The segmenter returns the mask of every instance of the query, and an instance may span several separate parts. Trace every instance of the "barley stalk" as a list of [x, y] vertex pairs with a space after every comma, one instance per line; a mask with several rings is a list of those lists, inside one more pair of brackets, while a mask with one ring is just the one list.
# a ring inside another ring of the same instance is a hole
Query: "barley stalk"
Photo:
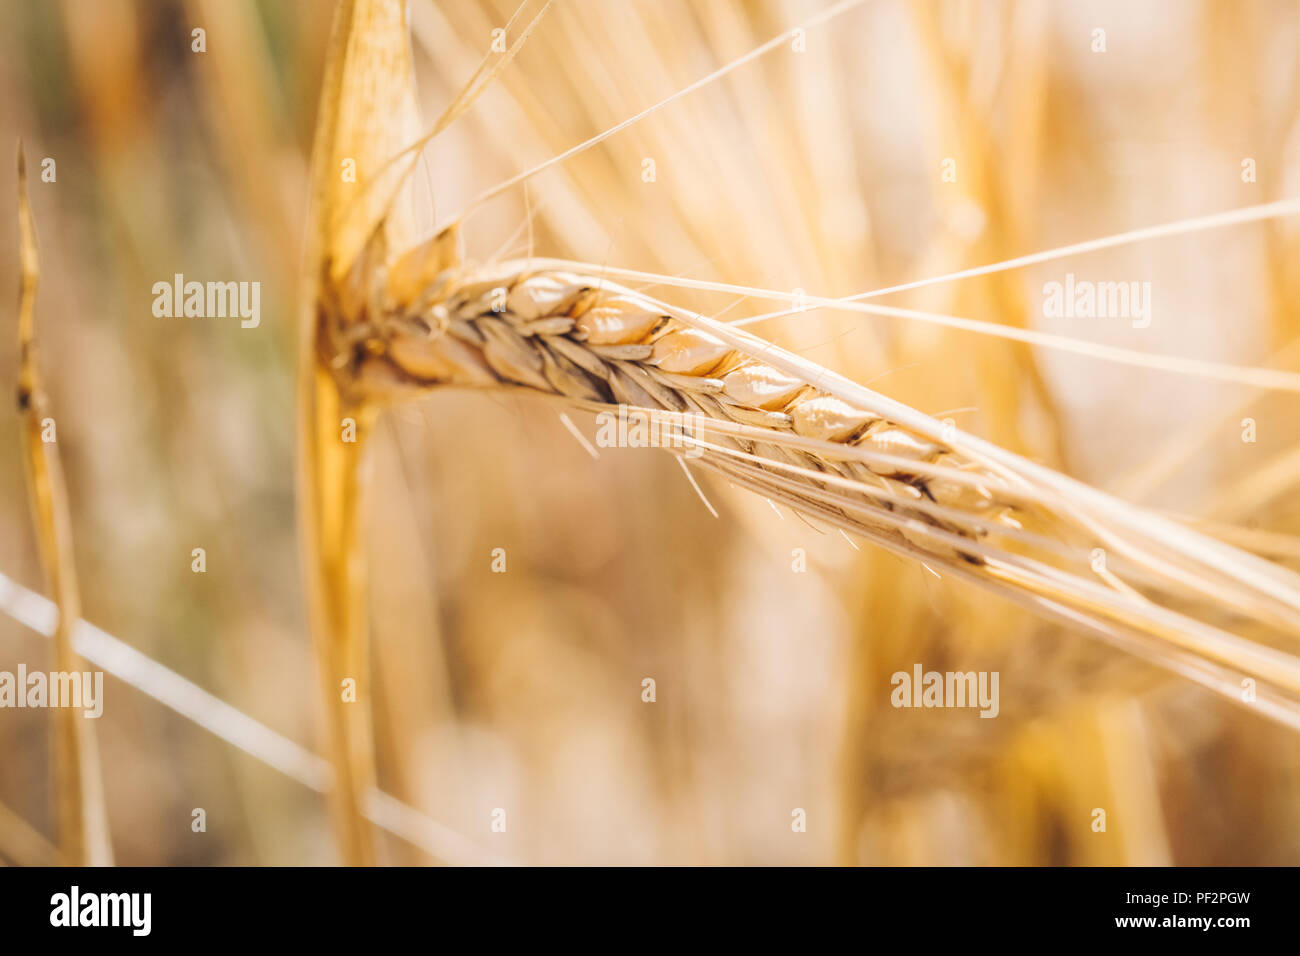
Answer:
[[[339, 275], [356, 257], [375, 227], [393, 244], [410, 241], [412, 222], [401, 210], [389, 212], [389, 185], [401, 186], [402, 167], [379, 171], [419, 131], [404, 5], [390, 0], [345, 0], [336, 9], [313, 150], [311, 214], [302, 282], [299, 357], [299, 510], [306, 588], [334, 780], [331, 793], [334, 821], [345, 862], [354, 865], [371, 865], [376, 858], [364, 805], [375, 779], [370, 707], [366, 615], [366, 575], [361, 524], [363, 485], [360, 467], [373, 410], [339, 390], [318, 349], [317, 318], [321, 301], [332, 296]], [[343, 681], [352, 681], [356, 699], [344, 700]]]

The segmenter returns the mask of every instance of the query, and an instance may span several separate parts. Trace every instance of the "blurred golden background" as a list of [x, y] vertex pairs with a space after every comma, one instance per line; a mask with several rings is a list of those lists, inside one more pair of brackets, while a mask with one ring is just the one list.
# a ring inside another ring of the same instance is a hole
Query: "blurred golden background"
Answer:
[[[604, 448], [594, 461], [544, 402], [450, 391], [385, 414], [369, 452], [368, 538], [379, 785], [490, 854], [525, 864], [1296, 864], [1300, 859], [1300, 740], [1276, 725], [974, 589], [811, 525], [727, 484], [701, 477], [715, 520], [667, 454]], [[43, 269], [37, 312], [71, 502], [85, 618], [285, 736], [319, 751], [318, 712], [294, 528], [294, 306], [306, 215], [307, 169], [331, 14], [324, 0], [0, 0], [0, 143], [25, 140]], [[482, 209], [464, 228], [467, 256], [548, 255], [768, 288], [840, 297], [1126, 230], [1300, 194], [1300, 6], [1293, 2], [913, 2], [872, 0], [682, 99]], [[813, 311], [758, 327], [784, 346], [933, 415], [1124, 497], [1183, 515], [1296, 535], [1296, 399], [1070, 356], [895, 319]], [[418, 211], [431, 225], [490, 186], [611, 126], [829, 6], [812, 0], [557, 0], [512, 65], [472, 109], [425, 150]], [[1300, 368], [1300, 231], [1294, 218], [1164, 239], [892, 296], [888, 303], [1029, 327], [1156, 352]], [[325, 864], [337, 860], [323, 799], [109, 675], [100, 738], [114, 848], [119, 864]], [[512, 0], [410, 0], [421, 104], [430, 122], [455, 95], [516, 9]], [[48, 712], [4, 709], [0, 726], [0, 859], [30, 863], [53, 834]], [[0, 573], [41, 591], [14, 408], [0, 412]], [[889, 674], [925, 668], [1000, 672], [1000, 715], [892, 708]], [[1152, 283], [1152, 324], [1045, 317], [1042, 287], [1066, 277]], [[152, 286], [174, 277], [261, 283], [261, 324], [154, 316]], [[0, 614], [0, 669], [51, 667], [49, 642]], [[0, 189], [0, 271], [16, 290], [18, 255], [14, 188]], [[656, 290], [682, 306], [733, 319], [772, 307], [677, 289]], [[0, 363], [11, 389], [17, 358], [12, 309], [4, 310]], [[410, 845], [388, 837], [386, 863], [445, 863]], [[1257, 422], [1257, 442], [1241, 441], [1244, 417]], [[207, 832], [192, 832], [193, 808], [206, 810]], [[193, 548], [206, 550], [206, 572], [191, 571]], [[34, 175], [50, 157], [56, 181]]]

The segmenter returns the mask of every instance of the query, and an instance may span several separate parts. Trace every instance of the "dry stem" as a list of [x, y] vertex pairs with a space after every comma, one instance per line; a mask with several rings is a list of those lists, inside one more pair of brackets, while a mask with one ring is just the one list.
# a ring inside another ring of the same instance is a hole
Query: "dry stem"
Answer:
[[[19, 321], [20, 368], [17, 400], [20, 413], [24, 416], [24, 455], [34, 519], [46, 581], [60, 611], [54, 639], [56, 670], [66, 673], [82, 673], [86, 666], [73, 649], [72, 636], [81, 614], [66, 490], [56, 442], [45, 438], [46, 426], [53, 427], [41, 378], [34, 309], [39, 269], [34, 223], [26, 188], [25, 158], [20, 144], [17, 159], [21, 266]], [[59, 846], [65, 865], [112, 866], [112, 854], [94, 725], [74, 707], [54, 707], [55, 732], [54, 739]]]

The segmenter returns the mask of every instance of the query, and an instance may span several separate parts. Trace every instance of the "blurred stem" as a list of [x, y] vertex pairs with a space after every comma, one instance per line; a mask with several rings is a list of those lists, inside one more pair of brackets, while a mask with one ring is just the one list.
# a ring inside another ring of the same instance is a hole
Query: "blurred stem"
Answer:
[[[1042, 124], [1046, 93], [1041, 49], [1045, 23], [1034, 5], [1005, 10], [1003, 34], [1023, 42], [1002, 48], [999, 69], [1005, 78], [1002, 99], [1009, 103], [1006, 128], [995, 142], [997, 123], [993, 105], [984, 103], [970, 86], [975, 58], [991, 56], [977, 41], [964, 38], [967, 48], [955, 50], [944, 34], [944, 9], [929, 0], [918, 0], [911, 5], [921, 45], [921, 56], [936, 93], [936, 127], [947, 150], [958, 159], [961, 170], [957, 181], [935, 196], [951, 210], [963, 205], [980, 211], [985, 219], [976, 237], [956, 238], [957, 266], [1000, 261], [1024, 249], [1025, 209], [1017, 209], [1014, 191], [1005, 188], [1010, 174], [1024, 196], [1035, 197], [1042, 150]], [[980, 385], [981, 409], [991, 440], [1015, 451], [1059, 463], [1067, 459], [1057, 402], [1029, 345], [985, 342], [975, 346], [975, 371]], [[959, 315], [989, 311], [1010, 326], [1027, 329], [1031, 324], [1020, 279], [1007, 272], [991, 277], [986, 287], [961, 286], [955, 290]], [[1027, 428], [1029, 399], [1041, 423], [1035, 433]], [[1027, 396], [1013, 383], [1024, 383]], [[1033, 201], [1021, 199], [1022, 208]]]
[[[58, 607], [58, 622], [54, 637], [56, 671], [64, 673], [88, 673], [72, 645], [72, 635], [81, 614], [66, 490], [54, 433], [55, 423], [48, 415], [48, 404], [40, 374], [34, 310], [39, 270], [34, 224], [26, 187], [25, 159], [20, 143], [17, 157], [21, 274], [18, 329], [20, 364], [17, 398], [20, 413], [24, 416], [24, 458], [40, 554], [47, 585]], [[55, 783], [60, 851], [65, 865], [111, 866], [113, 861], [94, 725], [77, 706], [53, 706]]]
[[373, 421], [373, 412], [344, 401], [328, 372], [317, 365], [304, 385], [301, 424], [303, 447], [300, 500], [305, 508], [302, 520], [306, 582], [330, 759], [335, 773], [331, 799], [334, 823], [345, 863], [365, 867], [375, 863], [371, 827], [364, 815], [365, 801], [375, 779], [369, 684], [365, 554], [361, 531], [362, 481], [361, 469], [365, 440]]

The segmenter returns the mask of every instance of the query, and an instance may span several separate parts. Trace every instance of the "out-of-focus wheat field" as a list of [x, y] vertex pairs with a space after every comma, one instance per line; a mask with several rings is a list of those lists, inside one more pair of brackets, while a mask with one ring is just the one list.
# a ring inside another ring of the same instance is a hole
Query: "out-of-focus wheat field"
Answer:
[[[379, 786], [499, 859], [567, 864], [1300, 864], [1300, 738], [1263, 718], [993, 597], [700, 475], [714, 518], [669, 454], [603, 447], [594, 460], [545, 402], [452, 391], [385, 412], [368, 453], [367, 539]], [[0, 145], [25, 144], [43, 269], [37, 311], [70, 499], [85, 618], [279, 733], [320, 752], [319, 705], [305, 618], [294, 510], [295, 302], [306, 218], [307, 171], [332, 5], [321, 0], [0, 0]], [[464, 227], [469, 259], [535, 254], [837, 298], [1149, 225], [1300, 195], [1300, 6], [1293, 2], [915, 2], [871, 0], [698, 90], [482, 208]], [[1210, 522], [1300, 535], [1297, 397], [1062, 354], [896, 318], [812, 311], [756, 327], [788, 348], [926, 412], [1132, 501]], [[556, 0], [517, 57], [473, 108], [427, 148], [415, 201], [430, 226], [491, 186], [623, 120], [831, 5], [823, 0]], [[1158, 353], [1300, 369], [1300, 221], [1291, 218], [1160, 239], [890, 296], [884, 303], [1032, 328]], [[326, 864], [338, 860], [324, 800], [110, 674], [99, 732], [115, 858], [122, 864]], [[515, 10], [513, 0], [410, 0], [421, 107], [430, 124], [469, 78]], [[25, 863], [54, 835], [49, 711], [0, 709], [0, 860]], [[9, 400], [0, 412], [0, 573], [36, 591], [43, 588], [19, 450], [21, 419]], [[1000, 673], [1000, 714], [891, 707], [890, 674], [925, 668]], [[1045, 316], [1043, 285], [1076, 280], [1151, 282], [1151, 323]], [[153, 283], [185, 279], [261, 283], [261, 321], [155, 317]], [[14, 171], [6, 157], [0, 199], [0, 385], [14, 394], [18, 260]], [[51, 642], [0, 615], [0, 670], [52, 668]], [[661, 287], [654, 294], [708, 314], [740, 319], [780, 305]], [[385, 863], [444, 863], [400, 840], [385, 836]]]

